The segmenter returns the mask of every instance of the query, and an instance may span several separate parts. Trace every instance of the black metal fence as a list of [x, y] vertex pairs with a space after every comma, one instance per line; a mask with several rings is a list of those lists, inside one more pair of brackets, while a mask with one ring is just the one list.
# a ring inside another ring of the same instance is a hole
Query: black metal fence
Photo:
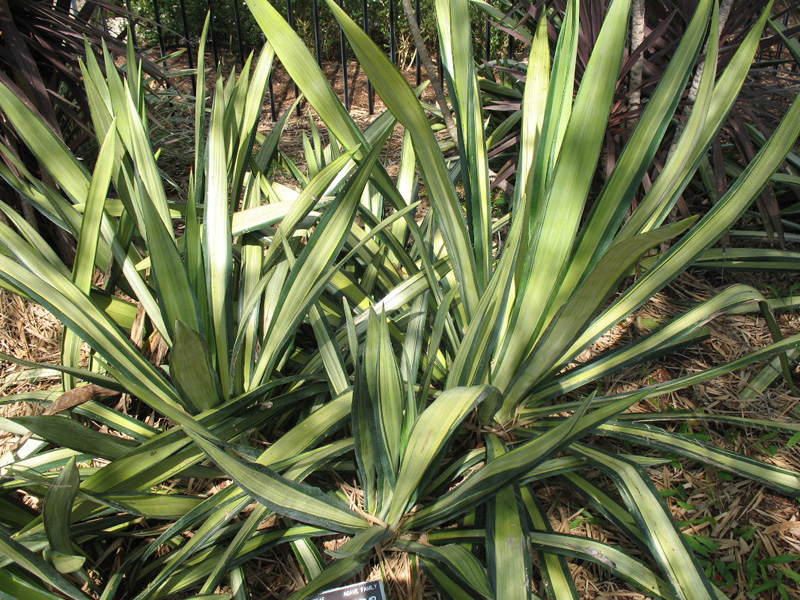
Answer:
[[[162, 57], [168, 53], [167, 32], [184, 48], [189, 70], [196, 68], [196, 49], [192, 42], [199, 37], [200, 32], [191, 30], [190, 22], [198, 23], [197, 15], [192, 15], [190, 10], [197, 10], [197, 2], [188, 7], [185, 0], [145, 0], [123, 0], [133, 42], [139, 46], [141, 34], [145, 29], [150, 40], [156, 42]], [[234, 41], [224, 49], [228, 52], [233, 53], [242, 66], [252, 48], [246, 47], [243, 26], [245, 15], [242, 0], [201, 0], [201, 8], [210, 12], [209, 42], [215, 63], [219, 62], [222, 45], [217, 32], [217, 14], [224, 9], [228, 15], [233, 14]], [[388, 17], [388, 23], [380, 22], [380, 28], [389, 34], [384, 36], [385, 51], [394, 64], [398, 63], [398, 32], [401, 22], [405, 24], [405, 14], [399, 0], [360, 0], [360, 15], [351, 13], [355, 0], [349, 0], [350, 14], [353, 19], [360, 22], [363, 30], [369, 34], [375, 23], [375, 8], [379, 3], [384, 15]], [[278, 0], [274, 4], [280, 3], [289, 24], [294, 28], [297, 23], [298, 8], [302, 8], [307, 16], [310, 11], [314, 51], [318, 62], [322, 64], [322, 25], [325, 19], [334, 19], [327, 12], [321, 13], [318, 0]], [[343, 31], [337, 26], [338, 34], [338, 61], [343, 77], [343, 102], [349, 111], [352, 98], [348, 78], [348, 51]], [[492, 30], [490, 22], [485, 20], [485, 36], [481, 35], [487, 61], [490, 56]], [[176, 8], [180, 16], [172, 15], [171, 28], [164, 23], [165, 2], [173, 12]], [[414, 62], [417, 86], [422, 82], [421, 60], [417, 54]], [[270, 107], [273, 120], [277, 117], [272, 81], [270, 81]], [[374, 91], [368, 82], [368, 108], [371, 115], [374, 111]], [[412, 0], [417, 22], [421, 22], [421, 0]], [[147, 9], [149, 18], [145, 19], [136, 17], [143, 8]], [[196, 90], [196, 81], [192, 75], [192, 87]], [[345, 0], [335, 0], [344, 7]], [[434, 55], [435, 62], [439, 63], [439, 55]], [[438, 76], [442, 80], [441, 68]]]

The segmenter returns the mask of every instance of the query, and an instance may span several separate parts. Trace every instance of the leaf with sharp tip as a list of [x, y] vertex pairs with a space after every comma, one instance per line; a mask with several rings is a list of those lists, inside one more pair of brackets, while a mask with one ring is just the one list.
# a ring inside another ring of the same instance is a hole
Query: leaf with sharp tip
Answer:
[[412, 529], [427, 528], [452, 518], [492, 497], [497, 491], [543, 462], [550, 456], [566, 445], [590, 431], [619, 412], [624, 410], [637, 401], [641, 394], [609, 403], [588, 414], [584, 414], [592, 397], [584, 401], [580, 409], [570, 418], [532, 440], [521, 445], [484, 466], [459, 486], [447, 492], [406, 519], [404, 526]]
[[[78, 288], [88, 295], [90, 294], [100, 236], [100, 231], [105, 201], [111, 179], [116, 150], [116, 129], [112, 121], [101, 147], [92, 176], [81, 226], [73, 268], [73, 280]], [[79, 362], [81, 341], [77, 334], [66, 328], [62, 338], [62, 363], [66, 366], [78, 366]], [[64, 389], [68, 390], [74, 387], [75, 381], [70, 375], [63, 376]]]
[[462, 295], [462, 299], [467, 315], [471, 314], [478, 304], [478, 287], [475, 258], [463, 216], [441, 152], [416, 95], [398, 70], [359, 27], [346, 14], [339, 6], [329, 0], [328, 4], [348, 38], [362, 66], [392, 114], [410, 131], [421, 169], [439, 225], [442, 231]]
[[[578, 600], [579, 596], [574, 579], [564, 558], [544, 549], [540, 553], [540, 563], [542, 567], [542, 582], [549, 598], [556, 600]], [[527, 511], [533, 529], [529, 534], [541, 531], [552, 532], [549, 521], [540, 507], [536, 497], [527, 486], [522, 486], [520, 490], [523, 505]]]
[[228, 398], [231, 391], [230, 354], [232, 340], [232, 304], [230, 280], [232, 272], [232, 240], [229, 216], [230, 206], [228, 191], [228, 165], [224, 124], [225, 105], [221, 83], [218, 82], [214, 98], [208, 145], [206, 195], [203, 229], [204, 239], [203, 249], [204, 253], [210, 315], [213, 328], [213, 344], [211, 348], [219, 376], [224, 398]]
[[484, 598], [494, 598], [484, 567], [472, 553], [463, 546], [458, 544], [450, 544], [439, 546], [433, 546], [411, 541], [397, 539], [391, 547], [407, 552], [411, 552], [434, 562], [456, 576]]
[[646, 424], [632, 424], [613, 421], [601, 426], [600, 431], [610, 435], [691, 458], [699, 462], [713, 466], [762, 483], [780, 492], [791, 496], [797, 494], [800, 489], [800, 473], [719, 448], [714, 447], [696, 440]]
[[403, 423], [404, 396], [402, 382], [391, 342], [386, 318], [370, 310], [363, 360], [368, 407], [372, 409], [371, 422], [375, 429], [375, 439], [378, 446], [377, 451], [383, 475], [391, 485], [395, 483], [402, 450], [401, 443]]
[[363, 189], [370, 177], [379, 154], [379, 148], [375, 148], [361, 163], [356, 173], [340, 193], [336, 202], [329, 206], [319, 223], [313, 235], [292, 267], [277, 303], [276, 310], [282, 317], [271, 322], [262, 346], [251, 381], [255, 385], [259, 384], [278, 361], [281, 350], [306, 314], [308, 309], [324, 290], [323, 275], [327, 273], [344, 244], [351, 226]]
[[[595, 540], [565, 534], [542, 532], [531, 532], [530, 539], [535, 548], [547, 552], [553, 552], [568, 556], [590, 561], [609, 569], [617, 575], [630, 582], [642, 590], [652, 594], [656, 597], [668, 600], [678, 600], [667, 583], [643, 563], [615, 547]], [[718, 593], [717, 598], [726, 598]]]
[[496, 356], [498, 361], [492, 382], [504, 391], [515, 375], [530, 346], [544, 329], [548, 309], [569, 259], [588, 196], [589, 189], [603, 144], [626, 37], [630, 1], [614, 0], [610, 5], [577, 94], [558, 157], [554, 159], [555, 169], [542, 199], [536, 203], [530, 218], [537, 224], [530, 228], [530, 239], [518, 286], [520, 291], [517, 295], [506, 338]]

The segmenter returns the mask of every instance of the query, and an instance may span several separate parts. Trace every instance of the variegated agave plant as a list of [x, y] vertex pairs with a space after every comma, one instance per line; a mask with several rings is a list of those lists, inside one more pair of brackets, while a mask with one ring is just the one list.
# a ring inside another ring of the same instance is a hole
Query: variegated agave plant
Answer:
[[[0, 86], [1, 108], [38, 159], [49, 167], [57, 188], [28, 174], [7, 150], [0, 174], [36, 207], [79, 240], [76, 263], [70, 271], [12, 211], [15, 228], [0, 224], [0, 284], [47, 307], [65, 323], [60, 391], [68, 398], [81, 380], [136, 398], [147, 408], [128, 415], [93, 400], [57, 415], [2, 420], [4, 428], [37, 436], [5, 464], [0, 503], [0, 588], [11, 598], [73, 598], [169, 598], [190, 589], [207, 598], [226, 583], [229, 597], [248, 598], [244, 563], [282, 543], [292, 546], [308, 582], [290, 598], [306, 598], [356, 575], [381, 549], [412, 553], [446, 598], [578, 598], [565, 556], [594, 561], [648, 596], [692, 599], [725, 597], [704, 573], [645, 469], [664, 459], [626, 453], [627, 444], [683, 456], [754, 479], [784, 494], [798, 495], [800, 474], [683, 437], [646, 421], [715, 418], [704, 413], [626, 413], [634, 403], [698, 383], [800, 346], [799, 335], [717, 368], [624, 394], [568, 400], [566, 394], [695, 339], [712, 316], [764, 300], [754, 289], [737, 285], [694, 307], [651, 334], [582, 364], [575, 360], [597, 339], [689, 267], [746, 209], [790, 150], [800, 131], [800, 103], [794, 102], [780, 127], [724, 197], [704, 217], [666, 225], [668, 214], [720, 126], [747, 73], [766, 13], [721, 75], [715, 72], [718, 9], [714, 0], [702, 0], [664, 78], [649, 101], [621, 158], [599, 194], [590, 191], [626, 37], [628, 2], [614, 0], [577, 93], [573, 99], [578, 2], [570, 2], [554, 53], [541, 22], [531, 52], [523, 108], [523, 141], [511, 214], [493, 222], [481, 104], [470, 44], [467, 0], [436, 0], [442, 55], [458, 123], [458, 158], [444, 159], [420, 101], [398, 72], [335, 2], [329, 2], [362, 66], [389, 110], [363, 132], [357, 128], [299, 38], [266, 0], [247, 0], [270, 43], [252, 68], [217, 84], [207, 133], [202, 88], [198, 91], [196, 157], [186, 204], [169, 203], [150, 144], [139, 78], [104, 77], [88, 52], [84, 75], [102, 151], [90, 174], [8, 90]], [[265, 138], [255, 131], [274, 54], [280, 59], [332, 136], [327, 147], [316, 137], [306, 145], [307, 176], [297, 171], [302, 190], [291, 191], [273, 180], [283, 120]], [[636, 552], [551, 530], [536, 488], [558, 476], [637, 547]], [[706, 67], [693, 114], [657, 180], [627, 219], [631, 199], [665, 134], [701, 48], [707, 40]], [[407, 130], [400, 175], [391, 180], [378, 157], [397, 120]], [[233, 483], [203, 497], [192, 493], [192, 478], [223, 478]], [[420, 223], [413, 216], [418, 202], [417, 167], [432, 208]], [[22, 509], [15, 490], [45, 501], [40, 516]], [[326, 559], [315, 540], [332, 535], [348, 539]], [[797, 432], [797, 424], [747, 421], [746, 425]], [[168, 365], [142, 353], [139, 346], [168, 350]], [[511, 224], [500, 252], [493, 246], [494, 230]], [[79, 362], [81, 341], [91, 346], [89, 367]], [[625, 441], [613, 453], [596, 436]], [[597, 478], [613, 480], [616, 494], [601, 491]], [[92, 284], [96, 267], [104, 272], [102, 290]], [[345, 495], [341, 481], [357, 482], [355, 494]], [[619, 288], [636, 266], [641, 272], [632, 284]], [[45, 393], [5, 399], [48, 399]], [[668, 253], [655, 251], [671, 239]]]

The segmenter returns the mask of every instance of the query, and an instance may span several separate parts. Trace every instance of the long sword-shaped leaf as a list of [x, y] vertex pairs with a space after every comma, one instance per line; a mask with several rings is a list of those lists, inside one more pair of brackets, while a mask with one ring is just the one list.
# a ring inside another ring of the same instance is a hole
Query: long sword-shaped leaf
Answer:
[[[40, 274], [35, 275], [8, 257], [0, 255], [0, 277], [19, 287], [44, 306], [61, 317], [62, 321], [74, 327], [81, 337], [95, 348], [102, 348], [104, 357], [114, 361], [115, 376], [126, 388], [137, 394], [155, 409], [181, 423], [186, 415], [180, 407], [181, 399], [158, 371], [140, 355], [136, 348], [119, 331], [106, 315], [89, 301], [72, 283], [59, 273], [43, 264], [34, 253], [20, 245], [14, 245], [18, 252], [34, 264]], [[6, 244], [15, 240], [13, 236], [4, 236]]]
[[530, 217], [536, 223], [531, 229], [530, 249], [526, 256], [515, 307], [502, 351], [497, 354], [498, 364], [494, 374], [494, 384], [505, 391], [535, 338], [540, 334], [544, 325], [542, 321], [572, 249], [603, 140], [626, 35], [629, 3], [616, 0], [611, 4], [579, 89], [553, 175], [542, 202], [535, 206]]
[[[88, 295], [90, 293], [95, 266], [101, 224], [105, 200], [114, 167], [114, 156], [116, 152], [116, 130], [112, 123], [102, 145], [95, 166], [87, 196], [86, 207], [81, 225], [73, 269], [73, 280], [78, 288]], [[79, 366], [81, 339], [73, 332], [66, 328], [62, 337], [62, 363], [66, 366]], [[69, 374], [62, 377], [65, 391], [73, 388], [75, 384], [74, 380]]]
[[498, 420], [509, 419], [520, 400], [538, 380], [563, 360], [559, 355], [588, 325], [600, 309], [602, 305], [639, 258], [647, 249], [684, 231], [692, 222], [687, 220], [631, 239], [614, 246], [608, 251], [592, 274], [586, 279], [573, 296], [561, 309], [541, 338], [534, 351], [522, 364], [511, 381], [502, 409], [497, 416]]
[[482, 105], [475, 68], [468, 0], [436, 0], [437, 23], [440, 35], [443, 62], [457, 114], [458, 139], [465, 192], [465, 201], [470, 229], [470, 238], [474, 244], [476, 275], [481, 291], [485, 288], [491, 274], [492, 251], [491, 236], [491, 204], [487, 150], [483, 124]]
[[652, 268], [631, 288], [620, 297], [603, 315], [590, 325], [567, 353], [572, 352], [600, 334], [629, 314], [691, 264], [695, 257], [721, 237], [724, 233], [741, 215], [765, 186], [770, 176], [780, 165], [800, 134], [800, 98], [796, 98], [773, 135], [721, 200]]
[[[530, 555], [527, 551], [527, 529], [525, 521], [521, 517], [519, 495], [520, 491], [516, 484], [512, 483], [499, 491], [488, 503], [487, 520], [487, 558], [490, 580], [493, 586], [495, 598], [526, 600], [530, 597], [532, 567]], [[490, 461], [502, 456], [506, 451], [501, 441], [495, 435], [488, 435], [486, 439], [488, 456]]]
[[[709, 45], [703, 75], [695, 104], [684, 131], [658, 178], [637, 209], [619, 231], [618, 238], [628, 237], [638, 232], [656, 227], [668, 216], [679, 196], [693, 175], [700, 160], [717, 134], [733, 104], [752, 65], [753, 58], [758, 46], [762, 31], [771, 9], [772, 2], [768, 2], [760, 19], [752, 27], [717, 82], [715, 84], [716, 62], [713, 58], [718, 46], [714, 37]], [[711, 31], [711, 35], [716, 36], [718, 31]]]
[[348, 183], [347, 187], [341, 192], [339, 201], [328, 209], [316, 229], [314, 234], [293, 267], [278, 301], [278, 309], [285, 307], [280, 319], [275, 320], [271, 323], [261, 350], [252, 379], [255, 384], [260, 383], [271, 368], [276, 364], [279, 357], [278, 351], [285, 345], [295, 328], [304, 317], [308, 306], [312, 304], [323, 290], [318, 284], [323, 273], [328, 269], [343, 246], [363, 190], [369, 178], [380, 149], [376, 147], [362, 162], [356, 174]]
[[760, 482], [774, 489], [791, 496], [797, 495], [800, 490], [800, 472], [765, 463], [743, 455], [717, 448], [678, 434], [665, 431], [660, 428], [644, 424], [626, 424], [613, 422], [602, 425], [600, 430], [609, 435], [682, 455], [702, 463], [714, 466]]
[[170, 373], [172, 381], [185, 398], [199, 413], [212, 408], [220, 402], [223, 396], [220, 383], [212, 364], [211, 353], [205, 338], [179, 320], [175, 320], [175, 339], [171, 353], [170, 362]]
[[366, 73], [389, 109], [411, 134], [421, 171], [448, 248], [448, 252], [462, 292], [463, 302], [469, 316], [476, 307], [478, 300], [475, 259], [463, 217], [440, 150], [423, 111], [413, 91], [402, 75], [361, 29], [333, 2], [327, 3], [339, 22]]
[[[266, 0], [246, 0], [251, 12], [274, 49], [283, 66], [298, 85], [329, 130], [347, 150], [357, 149], [357, 156], [365, 158], [371, 148], [369, 141], [361, 132], [341, 102], [317, 63], [300, 38], [274, 7]], [[406, 204], [383, 167], [378, 167], [373, 174], [375, 184], [395, 210], [401, 210]], [[442, 297], [433, 268], [433, 252], [421, 243], [418, 248], [424, 272], [430, 286], [437, 298]], [[424, 239], [412, 214], [405, 218], [406, 225], [416, 240]]]
[[367, 521], [349, 509], [346, 505], [323, 493], [319, 489], [285, 479], [270, 469], [261, 465], [243, 462], [229, 455], [210, 441], [199, 436], [193, 436], [194, 442], [238, 484], [261, 503], [276, 512], [297, 520], [329, 529], [346, 533], [355, 533], [367, 527]]
[[343, 581], [352, 576], [364, 567], [368, 560], [368, 555], [357, 555], [336, 561], [329, 566], [318, 576], [310, 583], [287, 598], [287, 600], [303, 600], [322, 590], [329, 588]]
[[81, 203], [85, 201], [89, 189], [90, 179], [86, 170], [53, 131], [45, 122], [23, 104], [20, 98], [0, 82], [0, 104], [6, 117], [14, 126], [30, 150], [43, 166], [47, 168], [73, 203]]
[[[564, 280], [561, 285], [560, 297], [568, 297], [579, 280], [586, 275], [588, 269], [598, 262], [610, 244], [615, 233], [645, 172], [649, 167], [670, 123], [700, 49], [708, 27], [709, 15], [714, 8], [715, 14], [709, 30], [716, 32], [718, 28], [715, 4], [712, 0], [704, 0], [698, 4], [691, 21], [657, 86], [618, 160], [613, 172], [594, 204]], [[714, 61], [716, 54], [716, 45], [712, 44], [708, 51], [708, 61]], [[710, 41], [716, 43], [716, 37], [713, 33]]]
[[659, 565], [678, 598], [696, 600], [716, 598], [715, 591], [683, 537], [661, 496], [647, 477], [637, 465], [620, 457], [611, 455], [577, 443], [570, 450], [585, 458], [609, 475], [617, 485], [626, 503], [635, 516], [640, 527], [647, 537], [652, 555]]
[[587, 538], [555, 533], [532, 532], [530, 536], [532, 544], [538, 549], [592, 561], [612, 571], [617, 575], [630, 582], [640, 589], [657, 597], [672, 600], [677, 598], [670, 588], [669, 584], [659, 577], [642, 562], [632, 557], [613, 546]]
[[38, 587], [33, 583], [29, 581], [25, 578], [5, 570], [0, 570], [0, 589], [4, 590], [0, 593], [0, 597], [4, 600], [61, 600], [62, 597], [51, 593], [43, 588]]
[[224, 398], [228, 399], [231, 389], [230, 359], [232, 320], [232, 304], [230, 280], [232, 272], [232, 242], [229, 218], [230, 204], [228, 193], [228, 177], [226, 145], [224, 129], [224, 103], [221, 85], [218, 81], [213, 105], [208, 147], [207, 178], [207, 191], [204, 216], [204, 253], [210, 314], [213, 325], [212, 350], [216, 363]]
[[442, 458], [442, 454], [451, 440], [454, 430], [474, 407], [484, 401], [497, 401], [498, 391], [490, 386], [477, 386], [468, 388], [452, 388], [444, 392], [428, 407], [421, 413], [410, 435], [404, 452], [387, 519], [390, 524], [397, 524], [409, 505], [424, 486], [424, 479], [432, 477], [431, 468]]
[[619, 412], [624, 410], [639, 398], [628, 398], [610, 403], [588, 414], [583, 414], [589, 404], [585, 402], [580, 411], [554, 428], [496, 459], [479, 470], [460, 486], [446, 493], [408, 518], [404, 524], [409, 528], [423, 528], [445, 521], [492, 497], [497, 491], [543, 462], [554, 453]]
[[393, 547], [402, 551], [411, 552], [430, 560], [434, 561], [468, 585], [484, 598], [494, 598], [492, 590], [483, 567], [475, 556], [462, 546], [455, 544], [436, 546], [425, 545], [417, 542], [402, 540], [394, 541]]
[[[50, 553], [58, 555], [58, 560], [51, 559], [58, 570], [63, 573], [78, 571], [86, 559], [82, 556], [76, 556], [69, 530], [71, 509], [81, 480], [73, 457], [62, 470], [54, 484], [49, 490], [45, 498], [45, 506], [43, 510], [43, 519], [46, 533], [50, 546]], [[70, 565], [65, 568], [65, 562]]]
[[[540, 553], [540, 564], [542, 564], [542, 582], [548, 597], [552, 600], [575, 600], [579, 598], [574, 579], [564, 558], [544, 549]], [[540, 507], [535, 495], [531, 491], [528, 486], [522, 486], [520, 490], [522, 503], [526, 510], [532, 526], [532, 533], [543, 532], [552, 534], [552, 529], [545, 513]]]
[[370, 311], [362, 363], [365, 374], [366, 391], [372, 415], [368, 418], [375, 430], [375, 440], [379, 446], [375, 450], [381, 462], [381, 471], [389, 484], [395, 483], [402, 453], [403, 412], [405, 401], [400, 373], [394, 354], [386, 319]]

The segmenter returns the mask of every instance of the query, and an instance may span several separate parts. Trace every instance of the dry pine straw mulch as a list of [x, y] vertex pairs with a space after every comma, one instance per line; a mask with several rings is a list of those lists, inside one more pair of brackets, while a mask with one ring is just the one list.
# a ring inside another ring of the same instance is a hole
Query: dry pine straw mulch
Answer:
[[[733, 598], [779, 598], [773, 590], [749, 597], [744, 565], [755, 549], [758, 560], [790, 554], [800, 554], [800, 510], [795, 500], [774, 493], [756, 483], [725, 477], [715, 470], [687, 460], [648, 470], [657, 488], [663, 491], [676, 519], [687, 523], [682, 531], [706, 537], [719, 546], [709, 557], [723, 565], [739, 564], [739, 569], [732, 569], [735, 585], [722, 588]], [[634, 368], [610, 381], [603, 382], [604, 391], [611, 393], [664, 381], [728, 361], [769, 343], [771, 338], [763, 319], [755, 315], [722, 316], [711, 323], [712, 338], [646, 366]], [[797, 421], [800, 416], [800, 402], [781, 377], [765, 392], [744, 400], [742, 394], [763, 363], [669, 396], [639, 404], [633, 410], [697, 409], [749, 418], [771, 418]], [[666, 319], [684, 311], [682, 304], [709, 297], [715, 290], [741, 279], [763, 290], [792, 284], [775, 276], [755, 280], [753, 276], [696, 272], [684, 275], [594, 345], [596, 350], [629, 341], [645, 332], [650, 319]], [[0, 351], [33, 362], [58, 363], [61, 326], [45, 309], [0, 291]], [[581, 500], [561, 485], [545, 483], [535, 489], [555, 531], [584, 535], [632, 550], [613, 528], [597, 522]], [[741, 430], [699, 423], [691, 425], [691, 432], [708, 436], [710, 443], [792, 469], [800, 471], [800, 445], [788, 448], [789, 435], [767, 436], [760, 430]], [[283, 599], [304, 584], [303, 574], [288, 546], [249, 561], [245, 566], [252, 595], [258, 600]], [[436, 591], [406, 555], [386, 552], [360, 579], [383, 577], [390, 599], [438, 598]], [[645, 598], [595, 564], [573, 560], [569, 562], [583, 599]], [[0, 399], [8, 395], [56, 386], [57, 378], [29, 381], [19, 378], [24, 369], [0, 360]], [[302, 154], [302, 135], [309, 132], [307, 108], [301, 118], [292, 116], [281, 146], [294, 158]], [[354, 118], [362, 128], [375, 118], [366, 111], [366, 87], [362, 77], [353, 80]], [[276, 73], [276, 98], [281, 109], [288, 108], [294, 93], [280, 68]], [[43, 411], [36, 403], [0, 404], [1, 416], [20, 416]], [[778, 315], [783, 334], [800, 332], [800, 318], [792, 313]], [[399, 161], [400, 131], [396, 131], [386, 160], [390, 174]], [[16, 446], [18, 439], [10, 433], [0, 432], [0, 455]], [[328, 66], [336, 90], [341, 92], [341, 72]], [[800, 598], [800, 587], [784, 578], [791, 598]], [[327, 549], [335, 549], [343, 539], [320, 542]], [[800, 562], [796, 561], [778, 566], [797, 571]], [[800, 383], [797, 367], [793, 367], [795, 381]], [[383, 109], [376, 98], [376, 112]]]

